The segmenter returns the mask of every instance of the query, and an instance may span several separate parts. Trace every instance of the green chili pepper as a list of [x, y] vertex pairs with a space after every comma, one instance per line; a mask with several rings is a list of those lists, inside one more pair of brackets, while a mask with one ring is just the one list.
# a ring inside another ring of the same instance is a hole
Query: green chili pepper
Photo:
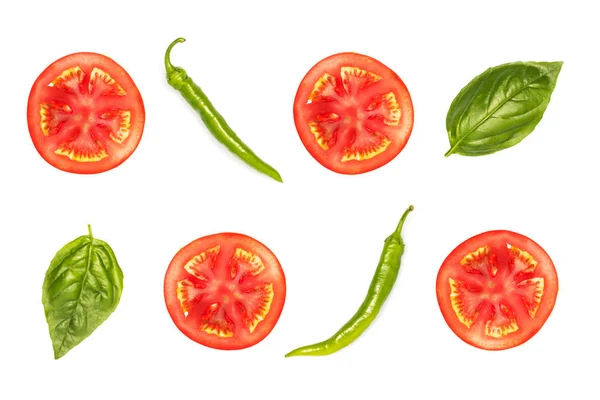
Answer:
[[216, 139], [226, 146], [229, 150], [258, 171], [263, 173], [282, 183], [281, 177], [277, 171], [257, 156], [237, 135], [229, 126], [224, 119], [218, 112], [198, 85], [196, 85], [183, 68], [172, 66], [170, 59], [170, 53], [175, 44], [184, 42], [185, 38], [178, 38], [170, 44], [166, 51], [165, 58], [165, 65], [168, 83], [174, 88], [181, 93], [184, 98], [198, 113], [206, 126]]
[[401, 236], [401, 231], [408, 213], [415, 208], [411, 205], [403, 214], [395, 231], [385, 239], [384, 247], [376, 270], [366, 297], [358, 310], [350, 320], [337, 332], [327, 340], [298, 348], [288, 353], [284, 357], [299, 356], [322, 356], [331, 354], [349, 345], [363, 333], [376, 317], [386, 299], [390, 293], [399, 273], [401, 258], [404, 252], [404, 243]]

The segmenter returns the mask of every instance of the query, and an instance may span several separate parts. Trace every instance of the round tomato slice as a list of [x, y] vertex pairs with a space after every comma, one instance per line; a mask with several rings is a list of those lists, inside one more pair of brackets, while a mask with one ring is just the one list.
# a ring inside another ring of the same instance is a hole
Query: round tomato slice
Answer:
[[48, 163], [61, 170], [75, 173], [86, 174], [99, 173], [112, 169], [124, 162], [135, 150], [141, 138], [145, 121], [145, 110], [141, 95], [133, 80], [123, 68], [111, 59], [101, 54], [82, 52], [68, 55], [54, 62], [44, 70], [34, 83], [29, 96], [27, 116], [29, 131], [34, 145], [39, 153]]
[[438, 273], [436, 287], [438, 303], [444, 318], [451, 329], [460, 339], [476, 347], [489, 350], [501, 350], [518, 346], [533, 337], [541, 328], [553, 310], [558, 290], [558, 277], [552, 260], [542, 247], [532, 240], [520, 234], [504, 230], [496, 230], [479, 234], [467, 240], [454, 249], [444, 261]]
[[376, 169], [388, 163], [398, 155], [406, 145], [412, 131], [414, 117], [411, 97], [406, 86], [397, 74], [380, 62], [368, 56], [354, 53], [340, 53], [328, 57], [317, 63], [306, 75], [300, 84], [294, 102], [294, 121], [301, 140], [308, 151], [321, 165], [333, 171], [344, 174], [360, 174]]
[[220, 233], [199, 238], [181, 249], [172, 260], [167, 270], [164, 283], [164, 295], [168, 311], [176, 326], [189, 338], [211, 348], [227, 350], [243, 349], [254, 345], [262, 340], [271, 332], [279, 318], [285, 302], [286, 292], [286, 283], [284, 273], [275, 255], [262, 243], [246, 235], [235, 233]]

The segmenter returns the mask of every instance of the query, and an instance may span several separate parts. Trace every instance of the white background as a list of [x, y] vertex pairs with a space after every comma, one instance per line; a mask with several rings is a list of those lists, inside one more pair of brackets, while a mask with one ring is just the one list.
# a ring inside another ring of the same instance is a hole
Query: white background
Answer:
[[[597, 14], [585, 2], [484, 1], [296, 1], [292, 2], [176, 1], [147, 3], [109, 1], [73, 3], [17, 2], [0, 5], [2, 154], [0, 158], [0, 269], [0, 399], [190, 398], [309, 399], [366, 398], [453, 399], [558, 397], [598, 399], [598, 248], [599, 82]], [[161, 289], [166, 267], [179, 248], [200, 236], [223, 231], [243, 232], [265, 243], [279, 257], [287, 277], [288, 298], [279, 322], [267, 339], [251, 348], [233, 353], [208, 349], [189, 340], [176, 329], [165, 308]], [[561, 287], [554, 311], [538, 335], [522, 346], [501, 352], [482, 351], [461, 342], [448, 328], [439, 311], [434, 288], [438, 268], [448, 253], [466, 238], [489, 229], [508, 229], [530, 236], [547, 250], [557, 267]], [[93, 51], [110, 56], [128, 70], [143, 95], [147, 116], [143, 139], [133, 156], [117, 169], [91, 177], [56, 171], [39, 156], [31, 143], [26, 122], [26, 101], [33, 81], [52, 61], [76, 51]], [[292, 105], [297, 86], [307, 70], [324, 57], [344, 50], [374, 56], [400, 75], [412, 93], [416, 124], [404, 151], [387, 166], [360, 176], [343, 176], [322, 168], [304, 149], [293, 126]], [[549, 106], [538, 128], [518, 146], [480, 158], [443, 155], [449, 147], [444, 120], [451, 101], [464, 84], [490, 66], [515, 61], [565, 61]], [[118, 310], [87, 339], [59, 361], [54, 360], [41, 300], [41, 286], [51, 258], [64, 244], [85, 233], [90, 222], [95, 236], [110, 243], [125, 274], [125, 288]], [[409, 203], [416, 205], [404, 228], [406, 249], [398, 282], [377, 320], [360, 339], [339, 353], [319, 358], [283, 358], [290, 349], [328, 337], [352, 315], [365, 295], [384, 241]], [[283, 175], [282, 185], [244, 165], [211, 137], [196, 114], [166, 82], [162, 60], [167, 45], [179, 35], [188, 39], [173, 50], [172, 63], [185, 67], [244, 141]]]

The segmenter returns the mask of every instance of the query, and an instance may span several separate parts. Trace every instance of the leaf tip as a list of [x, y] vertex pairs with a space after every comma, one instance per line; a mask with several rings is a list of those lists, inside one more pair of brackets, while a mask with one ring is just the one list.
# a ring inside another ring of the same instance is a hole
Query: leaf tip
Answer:
[[564, 63], [563, 61], [555, 61], [550, 64], [554, 64], [557, 67], [559, 71], [561, 70]]

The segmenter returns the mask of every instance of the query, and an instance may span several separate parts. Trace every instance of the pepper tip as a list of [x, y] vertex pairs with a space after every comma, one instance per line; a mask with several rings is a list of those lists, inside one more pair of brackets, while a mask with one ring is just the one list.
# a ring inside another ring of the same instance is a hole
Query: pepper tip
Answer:
[[284, 358], [288, 358], [296, 356], [299, 354], [298, 351], [298, 349], [294, 349], [296, 350], [293, 350], [284, 355]]

